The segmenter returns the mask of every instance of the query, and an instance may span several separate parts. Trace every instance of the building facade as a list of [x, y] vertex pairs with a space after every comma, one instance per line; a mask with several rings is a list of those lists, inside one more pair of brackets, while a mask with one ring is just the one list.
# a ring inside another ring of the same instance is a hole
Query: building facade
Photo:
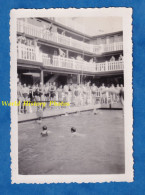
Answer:
[[89, 81], [92, 83], [96, 83], [98, 86], [103, 83], [108, 84], [114, 83], [115, 84], [123, 84], [123, 69], [124, 65], [123, 60], [123, 31], [101, 35], [92, 37], [85, 34], [71, 27], [60, 24], [55, 18], [23, 18], [17, 20], [17, 70], [19, 79], [22, 84], [31, 84], [38, 83], [55, 82], [59, 85], [60, 84], [73, 83], [84, 83]]

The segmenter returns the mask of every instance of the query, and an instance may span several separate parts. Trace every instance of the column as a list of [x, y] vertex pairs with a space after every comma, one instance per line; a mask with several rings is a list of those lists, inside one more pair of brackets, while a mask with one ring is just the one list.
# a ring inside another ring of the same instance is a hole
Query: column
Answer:
[[67, 49], [66, 52], [66, 58], [69, 58], [69, 53]]
[[42, 45], [38, 44], [38, 39], [34, 39], [35, 52], [34, 50], [36, 57], [36, 61], [41, 62], [42, 62], [42, 52], [40, 48], [41, 46]]
[[40, 77], [40, 81], [43, 85], [44, 83], [44, 73], [42, 69], [41, 68]]
[[77, 74], [77, 84], [80, 84], [80, 74]]

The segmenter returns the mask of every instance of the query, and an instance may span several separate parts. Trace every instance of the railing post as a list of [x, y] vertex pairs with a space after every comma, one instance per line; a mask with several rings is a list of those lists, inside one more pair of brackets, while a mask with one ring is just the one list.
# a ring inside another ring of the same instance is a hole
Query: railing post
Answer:
[[110, 62], [107, 62], [108, 71], [110, 71]]
[[114, 43], [114, 51], [118, 50], [117, 49], [117, 46], [115, 42]]
[[80, 74], [77, 74], [77, 84], [80, 84]]
[[44, 77], [43, 70], [41, 68], [40, 77], [40, 81], [42, 84], [43, 86], [44, 82]]
[[105, 63], [106, 71], [108, 71], [108, 62], [106, 61]]

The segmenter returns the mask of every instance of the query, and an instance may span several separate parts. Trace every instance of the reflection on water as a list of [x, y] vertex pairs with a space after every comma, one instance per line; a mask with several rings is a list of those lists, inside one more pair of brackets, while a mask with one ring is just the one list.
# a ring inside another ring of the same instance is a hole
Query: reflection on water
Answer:
[[[21, 124], [19, 124], [19, 173], [22, 174], [91, 174], [109, 174], [124, 173], [124, 133], [122, 111], [115, 111], [103, 110], [96, 114], [95, 116], [92, 111], [90, 112], [84, 112], [79, 114], [72, 114], [68, 116], [62, 116], [51, 118], [44, 119], [41, 125], [34, 121]], [[42, 125], [47, 125], [49, 132], [48, 137], [41, 137], [40, 133]], [[77, 132], [72, 134], [71, 129], [72, 126], [76, 128]]]

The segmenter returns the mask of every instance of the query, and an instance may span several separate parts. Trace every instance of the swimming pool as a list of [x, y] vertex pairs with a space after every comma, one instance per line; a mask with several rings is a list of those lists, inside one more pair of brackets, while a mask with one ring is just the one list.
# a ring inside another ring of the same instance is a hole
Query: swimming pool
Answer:
[[[21, 123], [18, 126], [18, 133], [19, 137], [18, 148], [19, 157], [18, 161], [19, 165], [19, 174], [30, 175], [40, 174], [44, 175], [59, 174], [118, 174], [124, 173], [125, 169], [124, 144], [124, 124], [123, 120], [122, 111], [116, 110], [101, 110], [98, 114], [94, 115], [92, 111], [89, 111], [78, 114], [71, 114], [68, 116], [61, 116], [44, 119], [40, 126], [36, 121]], [[41, 137], [41, 125], [42, 125], [47, 125], [48, 129], [50, 132], [47, 137]], [[77, 134], [72, 134], [70, 129], [73, 125], [77, 130]]]

